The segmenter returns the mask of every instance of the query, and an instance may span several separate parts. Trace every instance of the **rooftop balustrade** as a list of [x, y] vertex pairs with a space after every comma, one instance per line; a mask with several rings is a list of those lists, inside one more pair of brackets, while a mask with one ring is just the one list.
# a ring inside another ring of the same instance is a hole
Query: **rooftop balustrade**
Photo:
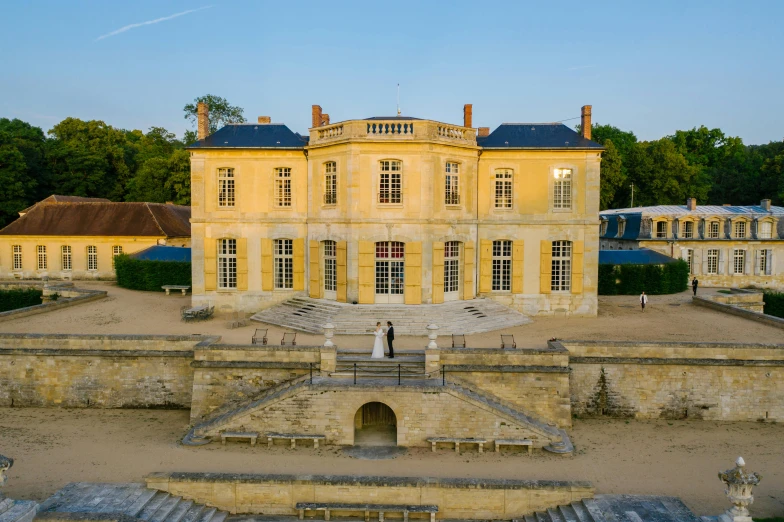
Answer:
[[381, 120], [351, 120], [339, 123], [314, 128], [310, 130], [310, 146], [326, 144], [342, 141], [354, 140], [371, 141], [432, 141], [472, 146], [476, 146], [476, 129], [446, 124], [428, 120], [415, 120], [383, 119]]

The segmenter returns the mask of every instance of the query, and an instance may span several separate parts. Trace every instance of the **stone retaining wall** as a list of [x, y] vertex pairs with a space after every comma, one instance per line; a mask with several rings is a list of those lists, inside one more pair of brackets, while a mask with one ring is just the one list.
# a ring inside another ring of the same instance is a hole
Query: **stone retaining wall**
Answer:
[[[426, 477], [318, 476], [233, 474], [207, 473], [154, 473], [145, 478], [148, 487], [211, 505], [234, 514], [295, 515], [297, 502], [325, 502], [424, 505], [435, 505], [439, 506], [438, 519], [508, 520], [594, 496], [594, 487], [586, 482], [430, 478]], [[402, 518], [401, 513], [386, 513], [385, 518]]]
[[571, 373], [570, 383], [572, 414], [582, 416], [606, 415], [618, 417], [721, 420], [732, 421], [784, 421], [784, 345], [712, 343], [686, 343], [654, 342], [632, 343], [604, 341], [560, 341], [561, 345], [569, 350]]
[[[42, 281], [38, 282], [23, 281], [7, 282], [0, 282], [0, 289], [8, 290], [13, 289], [39, 289], [43, 291], [43, 304], [21, 308], [0, 313], [0, 322], [7, 321], [56, 310], [105, 298], [107, 295], [107, 291], [79, 289], [74, 287], [72, 283], [63, 282], [48, 284]], [[49, 300], [53, 294], [57, 294], [57, 300]]]
[[745, 309], [736, 305], [722, 303], [706, 298], [697, 296], [692, 298], [695, 305], [701, 306], [747, 319], [760, 323], [784, 329], [784, 318], [781, 318]]

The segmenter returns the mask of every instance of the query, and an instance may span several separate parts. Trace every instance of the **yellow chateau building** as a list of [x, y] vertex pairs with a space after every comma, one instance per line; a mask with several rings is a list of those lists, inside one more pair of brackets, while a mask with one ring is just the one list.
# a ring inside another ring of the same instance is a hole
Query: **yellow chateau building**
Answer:
[[409, 117], [380, 117], [331, 123], [319, 105], [312, 106], [312, 127], [307, 138], [261, 116], [257, 123], [228, 125], [208, 137], [208, 106], [199, 105], [199, 140], [191, 146], [193, 301], [253, 312], [298, 295], [358, 304], [391, 303], [414, 305], [488, 297], [528, 314], [597, 314], [597, 284], [600, 158], [603, 147], [590, 140], [591, 106], [582, 107], [582, 136], [561, 123], [503, 124], [493, 131], [472, 127], [472, 105], [465, 105], [463, 126]]

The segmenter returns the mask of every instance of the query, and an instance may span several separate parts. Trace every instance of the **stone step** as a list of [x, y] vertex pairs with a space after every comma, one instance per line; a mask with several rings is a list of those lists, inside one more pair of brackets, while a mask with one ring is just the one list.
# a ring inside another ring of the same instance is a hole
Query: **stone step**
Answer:
[[137, 516], [137, 518], [147, 521], [149, 521], [154, 514], [163, 504], [170, 496], [168, 493], [158, 492], [155, 495], [147, 504]]
[[176, 496], [169, 496], [161, 505], [151, 516], [148, 520], [151, 522], [164, 522], [173, 511], [182, 499]]
[[581, 521], [578, 517], [573, 508], [569, 505], [562, 505], [558, 507], [559, 514], [565, 522], [588, 522], [586, 521]]
[[13, 500], [11, 504], [0, 514], [0, 522], [31, 522], [36, 515], [39, 507], [38, 503], [33, 501], [19, 500]]
[[569, 506], [571, 507], [580, 522], [594, 522], [590, 514], [584, 506], [582, 502], [572, 502]]

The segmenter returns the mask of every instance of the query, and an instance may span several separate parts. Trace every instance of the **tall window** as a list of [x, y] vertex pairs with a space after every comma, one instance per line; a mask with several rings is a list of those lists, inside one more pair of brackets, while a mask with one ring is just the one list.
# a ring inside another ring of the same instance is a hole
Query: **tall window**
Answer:
[[336, 291], [336, 241], [324, 241], [324, 291]]
[[233, 289], [237, 288], [237, 264], [236, 239], [219, 239], [218, 244], [218, 287], [222, 289]]
[[690, 274], [694, 274], [694, 250], [692, 249], [687, 249], [686, 254], [686, 258], [689, 268], [689, 272]]
[[556, 292], [566, 292], [570, 291], [571, 285], [571, 264], [572, 244], [568, 241], [554, 241], [552, 244], [552, 260], [551, 283], [551, 291]]
[[63, 245], [61, 248], [61, 265], [63, 271], [72, 271], [72, 251], [71, 246], [67, 245]]
[[293, 289], [293, 240], [288, 239], [274, 240], [274, 264], [275, 272], [274, 277], [276, 289]]
[[665, 221], [659, 221], [657, 222], [656, 223], [656, 238], [666, 238], [667, 236], [667, 222]]
[[511, 209], [513, 205], [513, 171], [510, 169], [502, 169], [496, 171], [495, 180], [495, 208], [502, 209]]
[[690, 221], [686, 221], [683, 225], [683, 238], [684, 238], [688, 239], [693, 238], [694, 224], [694, 223]]
[[235, 204], [235, 187], [234, 168], [220, 168], [218, 171], [218, 207], [233, 207]]
[[761, 222], [760, 225], [760, 229], [758, 235], [760, 239], [772, 239], [772, 222]]
[[116, 246], [113, 246], [112, 257], [112, 268], [114, 268], [115, 264], [115, 258], [123, 253], [123, 247], [118, 245], [114, 245]]
[[401, 176], [402, 170], [402, 162], [394, 160], [385, 160], [380, 162], [379, 203], [389, 203], [398, 204], [402, 202], [402, 180]]
[[292, 207], [291, 175], [291, 168], [275, 168], [275, 198], [276, 206], [281, 207]]
[[447, 162], [445, 172], [445, 205], [460, 205], [459, 186], [459, 163]]
[[554, 209], [572, 209], [572, 169], [556, 168], [554, 171], [555, 182], [554, 180], [553, 205]]
[[98, 263], [97, 246], [87, 246], [87, 270], [92, 271], [98, 270]]
[[21, 245], [13, 245], [12, 249], [13, 257], [13, 270], [22, 270], [22, 249]]
[[37, 270], [47, 270], [47, 260], [46, 245], [37, 245]]
[[324, 203], [328, 205], [335, 205], [337, 202], [337, 173], [336, 162], [327, 162], [325, 165], [325, 182]]
[[444, 255], [444, 292], [446, 293], [459, 291], [459, 271], [460, 249], [460, 242], [455, 241], [445, 242]]
[[713, 221], [709, 223], [708, 230], [708, 238], [714, 239], [719, 238], [719, 222], [715, 221]]
[[735, 274], [743, 274], [744, 272], [746, 251], [741, 249], [734, 249], [733, 254], [733, 266]]
[[707, 274], [718, 274], [718, 267], [719, 249], [709, 249], [707, 253]]
[[746, 238], [746, 221], [739, 221], [734, 224], [734, 238]]
[[492, 252], [492, 291], [507, 291], [511, 290], [512, 241], [500, 240], [502, 241], [493, 241]]
[[768, 250], [763, 249], [758, 251], [759, 253], [759, 274], [763, 275], [767, 274], [768, 270]]

